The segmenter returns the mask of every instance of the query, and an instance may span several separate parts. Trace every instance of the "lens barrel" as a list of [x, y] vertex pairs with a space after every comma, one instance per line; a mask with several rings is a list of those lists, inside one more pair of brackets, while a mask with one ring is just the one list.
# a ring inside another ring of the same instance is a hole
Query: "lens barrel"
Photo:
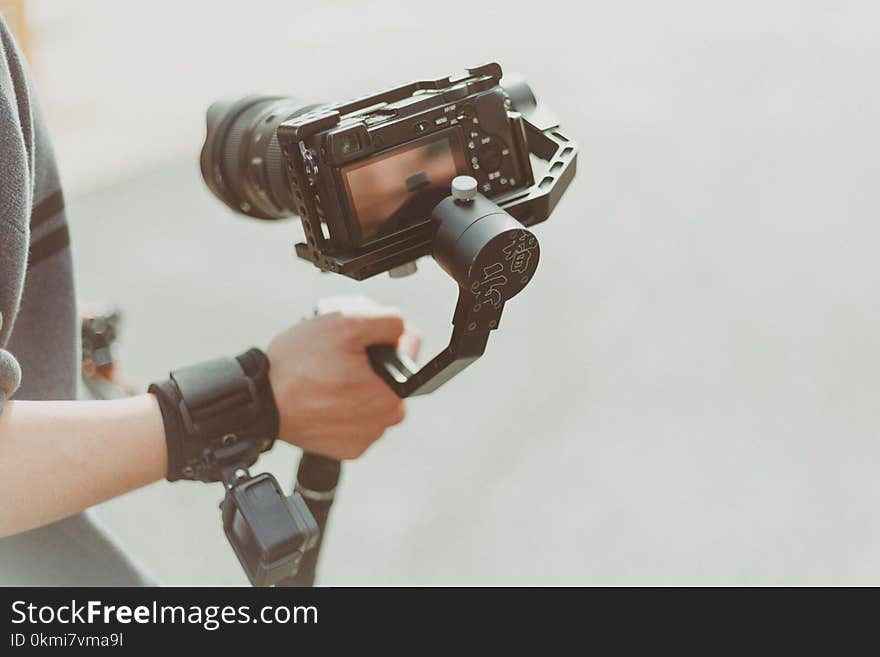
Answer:
[[219, 101], [211, 105], [207, 112], [207, 133], [200, 159], [201, 171], [206, 184], [215, 195], [235, 211], [255, 218], [273, 220], [295, 215], [291, 189], [286, 175], [284, 158], [276, 134], [278, 126], [286, 120], [316, 107], [292, 97], [255, 95], [232, 101]]

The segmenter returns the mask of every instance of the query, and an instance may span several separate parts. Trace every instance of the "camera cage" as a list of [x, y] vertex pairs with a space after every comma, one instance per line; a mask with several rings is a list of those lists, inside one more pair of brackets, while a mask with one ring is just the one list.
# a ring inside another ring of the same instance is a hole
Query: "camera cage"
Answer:
[[[416, 260], [432, 252], [434, 229], [430, 222], [417, 225], [362, 246], [346, 247], [334, 243], [333, 235], [326, 236], [315, 198], [314, 181], [314, 156], [306, 144], [306, 140], [339, 124], [344, 117], [380, 104], [398, 102], [421, 92], [440, 92], [465, 85], [470, 95], [498, 87], [504, 89], [509, 102], [507, 115], [517, 153], [527, 174], [527, 185], [497, 200], [498, 205], [526, 227], [546, 220], [570, 183], [576, 169], [577, 145], [560, 131], [558, 122], [543, 106], [539, 105], [525, 82], [518, 80], [501, 86], [502, 70], [496, 62], [469, 69], [463, 77], [418, 81], [354, 100], [320, 107], [281, 123], [277, 133], [284, 154], [298, 214], [307, 240], [295, 247], [298, 256], [311, 262], [322, 270], [361, 280]], [[546, 162], [544, 170], [535, 177], [530, 162], [530, 154]]]

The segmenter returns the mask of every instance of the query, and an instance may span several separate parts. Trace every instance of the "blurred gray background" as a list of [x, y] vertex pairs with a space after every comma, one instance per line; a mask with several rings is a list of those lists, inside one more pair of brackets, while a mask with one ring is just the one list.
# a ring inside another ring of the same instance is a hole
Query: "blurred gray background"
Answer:
[[[346, 470], [321, 565], [320, 582], [331, 584], [880, 584], [880, 405], [880, 307], [878, 303], [880, 52], [877, 3], [780, 1], [445, 3], [263, 1], [237, 2], [59, 2], [29, 1], [31, 57], [67, 185], [80, 299], [118, 300], [127, 312], [123, 358], [131, 375], [144, 384], [183, 364], [265, 343], [273, 333], [307, 313], [318, 296], [359, 292], [399, 307], [424, 330], [426, 354], [439, 350], [447, 338], [455, 288], [430, 260], [422, 262], [419, 275], [399, 282], [380, 277], [362, 284], [322, 274], [292, 255], [301, 231], [295, 221], [266, 225], [235, 216], [206, 191], [196, 167], [206, 105], [218, 97], [261, 91], [285, 92], [317, 100], [338, 100], [491, 60], [524, 74], [582, 147], [578, 176], [550, 222], [541, 226], [542, 264], [534, 283], [510, 305], [484, 359], [432, 396], [410, 401], [408, 420]], [[162, 482], [102, 506], [96, 511], [134, 556], [166, 584], [246, 584], [220, 528], [220, 486]], [[288, 484], [298, 453], [282, 445], [260, 463]]]

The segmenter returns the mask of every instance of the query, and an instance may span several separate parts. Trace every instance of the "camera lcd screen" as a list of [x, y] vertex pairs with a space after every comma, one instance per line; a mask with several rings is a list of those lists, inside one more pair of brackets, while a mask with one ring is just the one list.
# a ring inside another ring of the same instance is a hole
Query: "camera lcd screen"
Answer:
[[392, 234], [406, 227], [427, 221], [434, 206], [449, 194], [451, 181], [455, 176], [467, 173], [463, 149], [456, 130], [454, 129], [433, 136], [429, 139], [392, 150], [387, 153], [341, 168], [352, 210], [361, 230], [361, 242]]

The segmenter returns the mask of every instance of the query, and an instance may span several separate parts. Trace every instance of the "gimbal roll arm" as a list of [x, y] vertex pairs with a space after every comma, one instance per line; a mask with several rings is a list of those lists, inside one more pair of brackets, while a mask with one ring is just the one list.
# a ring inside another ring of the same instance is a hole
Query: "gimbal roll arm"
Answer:
[[453, 332], [448, 346], [420, 369], [394, 347], [389, 345], [368, 347], [368, 355], [375, 371], [401, 397], [424, 394], [433, 391], [468, 366], [483, 354], [491, 331], [498, 327], [505, 302], [520, 292], [531, 279], [538, 264], [539, 252], [537, 238], [514, 218], [491, 201], [476, 193], [476, 180], [463, 176], [453, 180], [453, 194], [435, 207], [431, 219], [436, 223], [433, 256], [444, 270], [459, 284], [459, 296], [453, 318]]

